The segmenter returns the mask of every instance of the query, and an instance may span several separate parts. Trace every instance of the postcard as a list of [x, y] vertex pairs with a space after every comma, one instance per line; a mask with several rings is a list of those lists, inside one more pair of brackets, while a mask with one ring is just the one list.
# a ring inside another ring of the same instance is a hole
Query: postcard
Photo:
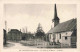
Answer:
[[1, 20], [0, 25], [1, 23], [1, 40], [0, 38], [1, 44], [0, 42], [1, 48], [0, 47], [1, 51], [2, 52], [65, 52], [69, 51], [72, 52], [70, 51], [78, 52], [80, 51], [80, 47], [79, 44], [80, 46], [79, 42], [80, 44], [79, 38], [80, 40], [79, 35], [80, 37], [79, 32], [79, 27], [80, 23], [79, 25], [80, 17], [79, 19], [80, 13], [79, 15], [80, 11], [80, 5], [79, 0], [75, 1], [77, 0], [70, 0], [72, 1], [66, 0], [59, 0], [61, 1], [57, 0], [28, 0], [1, 0], [0, 10], [1, 12], [0, 11]]

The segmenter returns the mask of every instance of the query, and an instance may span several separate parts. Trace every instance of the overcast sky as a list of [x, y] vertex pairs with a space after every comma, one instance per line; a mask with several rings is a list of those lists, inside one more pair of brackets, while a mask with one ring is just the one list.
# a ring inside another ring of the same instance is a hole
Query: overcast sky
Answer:
[[[4, 14], [5, 18], [7, 21], [7, 28], [14, 29], [12, 28], [16, 29], [20, 29], [25, 28], [27, 27], [28, 33], [29, 31], [32, 32], [36, 32], [37, 27], [39, 23], [40, 23], [44, 31], [44, 32], [48, 32], [50, 29], [52, 24], [55, 24], [51, 22], [53, 21], [52, 20], [54, 17], [54, 4], [5, 4], [4, 7]], [[74, 4], [56, 4], [57, 8], [58, 17], [60, 18], [60, 23], [64, 22], [71, 19], [76, 18], [76, 5]]]

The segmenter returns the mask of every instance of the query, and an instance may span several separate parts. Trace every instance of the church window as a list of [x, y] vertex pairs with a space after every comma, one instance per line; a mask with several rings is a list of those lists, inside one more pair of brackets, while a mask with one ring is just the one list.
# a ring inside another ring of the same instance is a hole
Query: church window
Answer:
[[67, 40], [67, 37], [65, 37], [65, 40]]
[[60, 35], [60, 40], [61, 38], [61, 33]]

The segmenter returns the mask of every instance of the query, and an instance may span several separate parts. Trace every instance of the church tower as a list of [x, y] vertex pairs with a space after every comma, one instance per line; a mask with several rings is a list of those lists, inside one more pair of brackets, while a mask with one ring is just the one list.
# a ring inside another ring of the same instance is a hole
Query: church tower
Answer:
[[52, 22], [54, 22], [54, 27], [59, 24], [59, 19], [57, 15], [57, 12], [56, 5], [55, 3], [54, 14], [54, 19], [52, 19]]

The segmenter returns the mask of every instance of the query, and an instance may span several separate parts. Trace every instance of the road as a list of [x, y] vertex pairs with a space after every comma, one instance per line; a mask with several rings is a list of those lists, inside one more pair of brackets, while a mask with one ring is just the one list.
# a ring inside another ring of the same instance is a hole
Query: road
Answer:
[[19, 49], [20, 48], [21, 49], [26, 48], [30, 48], [26, 46], [22, 46], [22, 44], [14, 42], [7, 42], [9, 43], [6, 48], [5, 46], [4, 49], [9, 49], [7, 48], [12, 49]]
[[[36, 39], [38, 40], [33, 40], [25, 41], [21, 41], [17, 43], [18, 42], [6, 42], [8, 43], [6, 47], [3, 48], [3, 52], [9, 52], [9, 51], [12, 52], [14, 50], [14, 52], [15, 52], [16, 49], [16, 51], [23, 50], [38, 50], [40, 47], [40, 49], [43, 48], [48, 48], [61, 47], [59, 46], [49, 45], [49, 43], [45, 41], [41, 40], [40, 40]], [[11, 50], [12, 50], [12, 51], [11, 51]]]
[[3, 47], [3, 48], [2, 52], [17, 52], [21, 50], [33, 50], [33, 48], [26, 46], [21, 45], [23, 44], [12, 42], [7, 42], [10, 43], [6, 46], [8, 47]]

